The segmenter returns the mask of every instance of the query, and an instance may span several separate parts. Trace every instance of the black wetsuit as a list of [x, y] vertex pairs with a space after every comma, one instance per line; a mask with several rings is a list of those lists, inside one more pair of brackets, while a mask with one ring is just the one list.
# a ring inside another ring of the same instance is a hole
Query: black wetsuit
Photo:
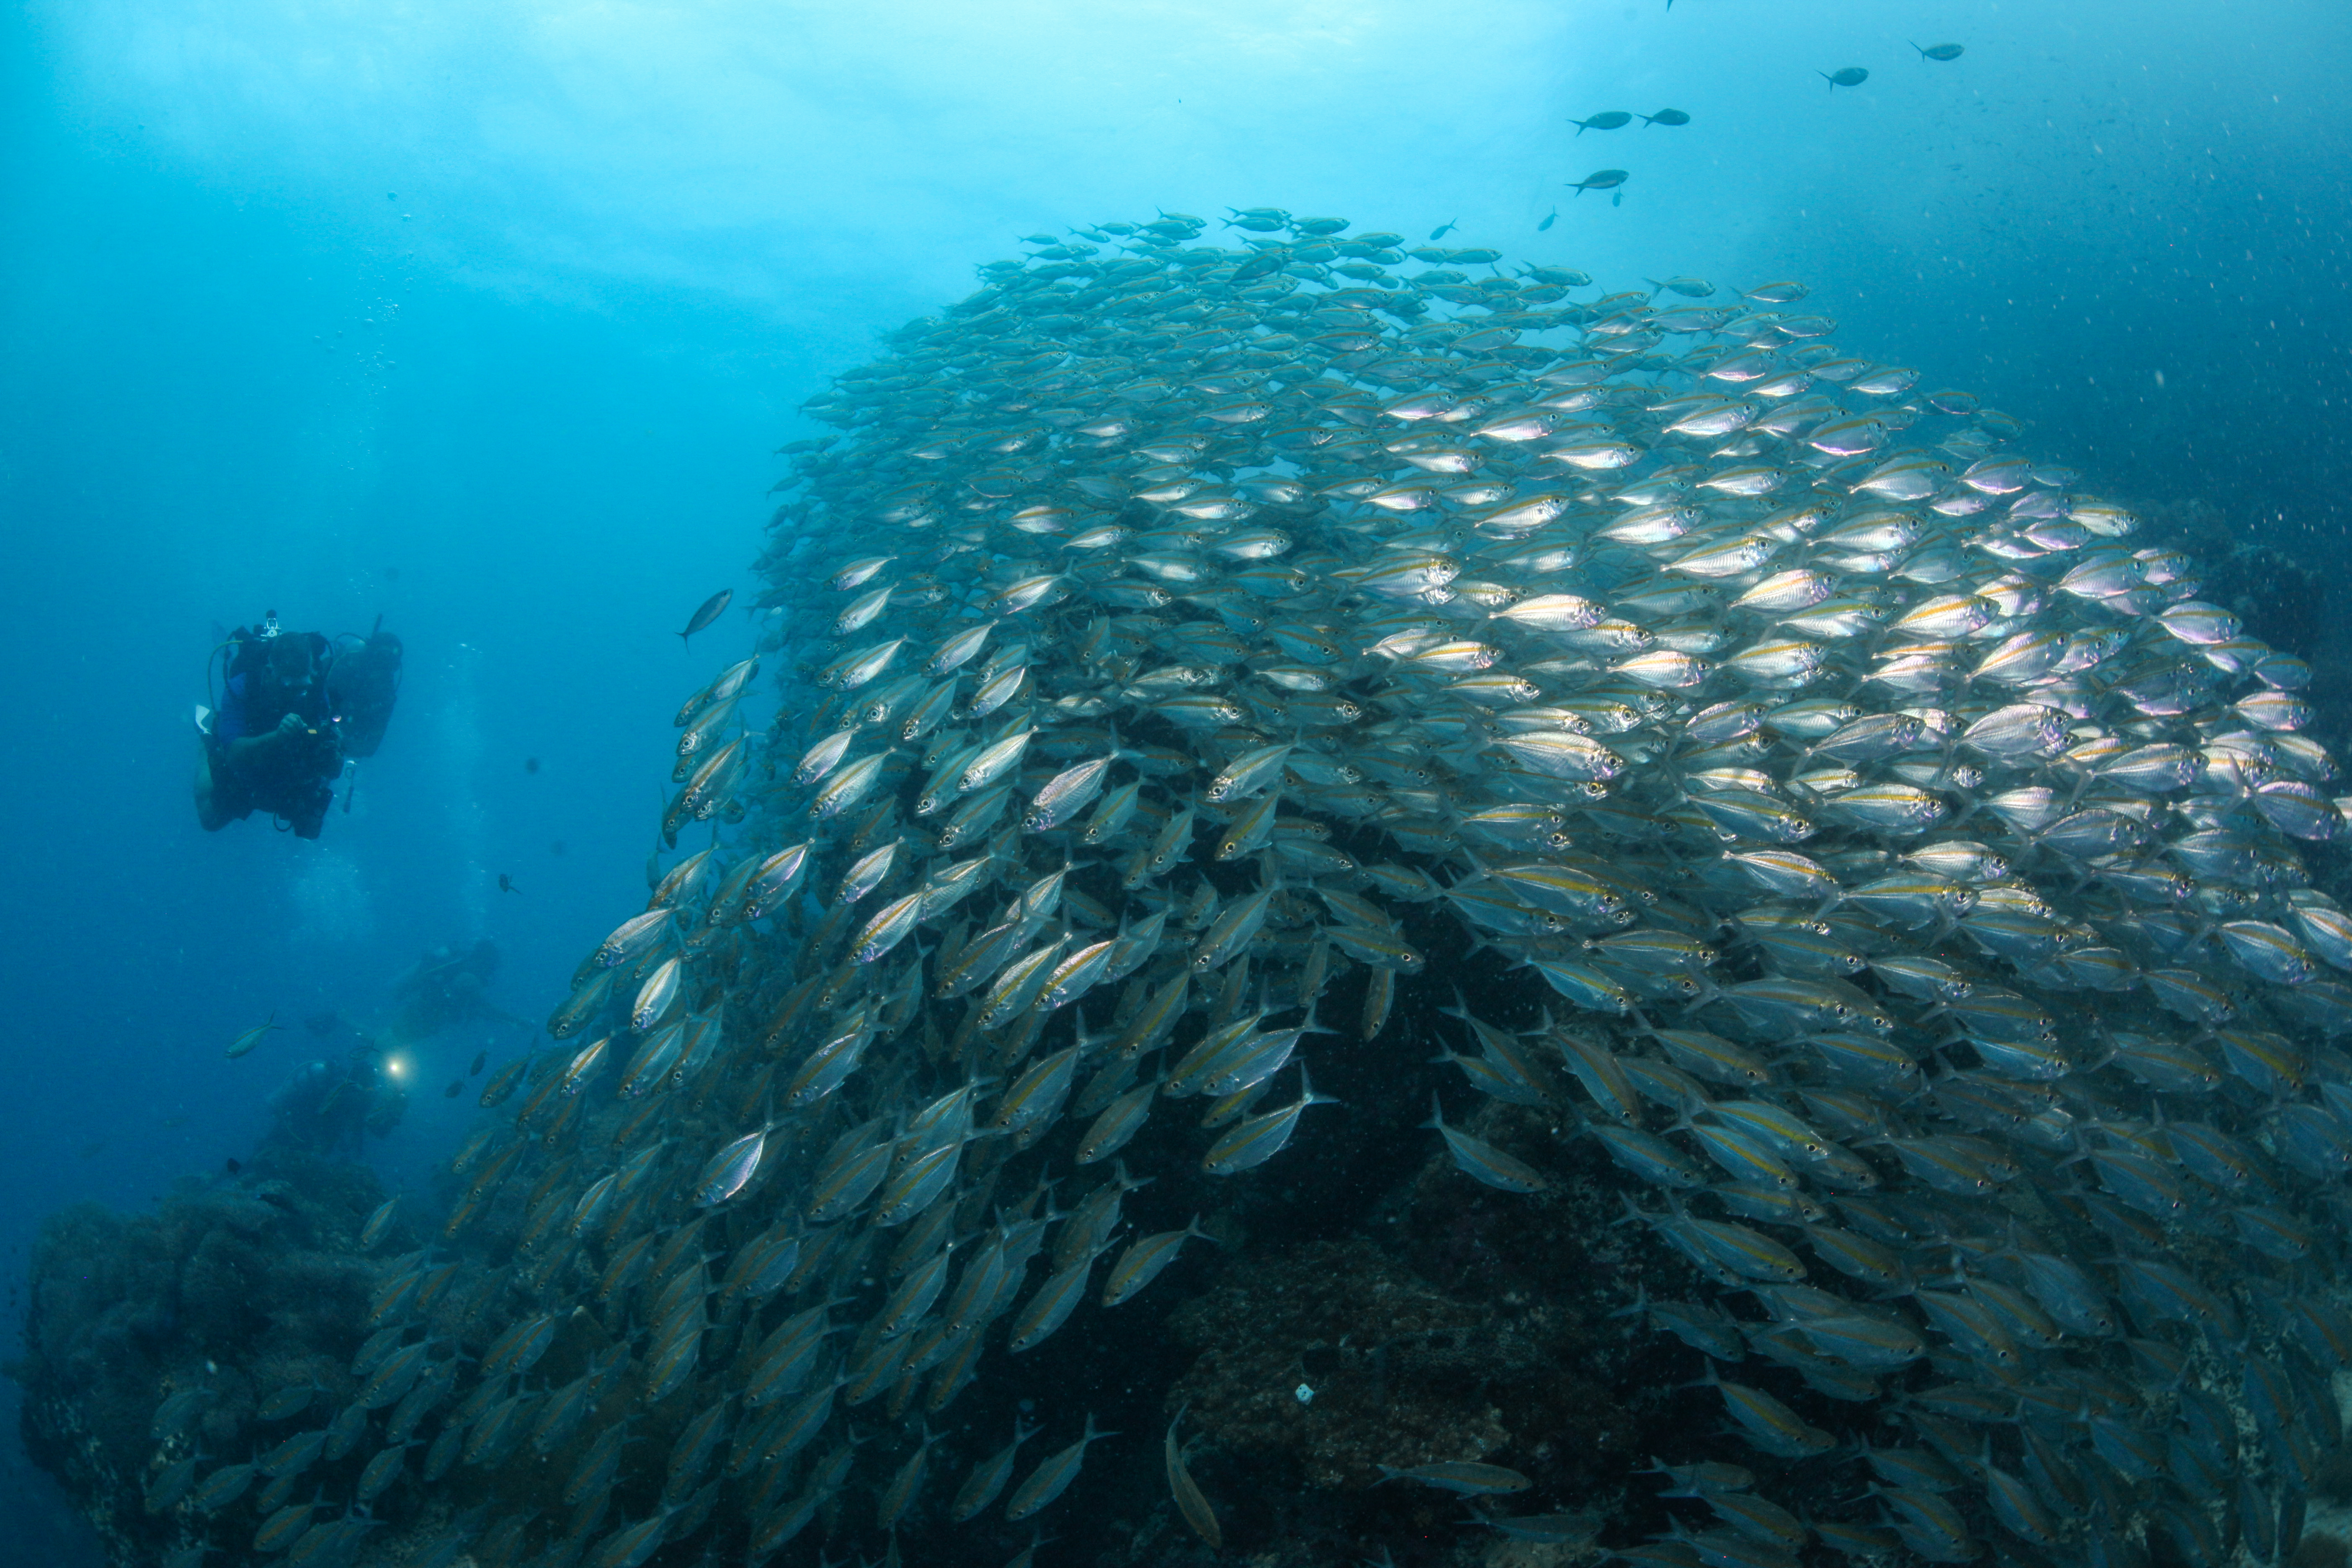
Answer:
[[261, 810], [281, 819], [300, 837], [317, 838], [345, 760], [374, 754], [396, 702], [403, 650], [399, 638], [382, 630], [380, 622], [367, 638], [347, 636], [333, 643], [316, 633], [263, 633], [241, 626], [231, 637], [225, 689], [205, 743], [209, 789], [199, 793], [200, 816], [208, 830]]
[[[342, 763], [341, 749], [331, 714], [325, 673], [332, 650], [325, 638], [315, 633], [287, 633], [267, 639], [241, 626], [234, 636], [221, 705], [205, 739], [210, 768], [214, 814], [220, 822], [241, 819], [257, 808], [287, 820], [299, 837], [318, 837]], [[304, 672], [289, 679], [287, 667], [299, 661]]]
[[367, 1133], [387, 1134], [404, 1110], [405, 1096], [385, 1079], [374, 1051], [362, 1047], [348, 1053], [341, 1060], [314, 1060], [304, 1064], [268, 1099], [274, 1122], [262, 1142], [299, 1148], [331, 1158], [358, 1154]]

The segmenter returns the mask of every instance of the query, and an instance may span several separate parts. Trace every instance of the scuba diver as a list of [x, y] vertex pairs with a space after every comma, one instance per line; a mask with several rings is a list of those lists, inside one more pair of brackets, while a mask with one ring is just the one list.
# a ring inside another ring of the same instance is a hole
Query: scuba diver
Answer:
[[223, 646], [227, 666], [215, 708], [196, 710], [201, 745], [194, 793], [200, 824], [207, 833], [263, 809], [302, 838], [318, 838], [336, 781], [353, 760], [373, 755], [380, 746], [397, 698], [403, 649], [398, 637], [382, 630], [381, 616], [366, 638], [345, 633], [331, 642], [316, 632], [285, 632], [271, 610], [257, 628], [238, 627]]
[[262, 1144], [290, 1148], [327, 1158], [356, 1156], [363, 1146], [365, 1133], [387, 1136], [404, 1117], [407, 1098], [378, 1050], [365, 1044], [350, 1050], [340, 1061], [315, 1059], [304, 1063], [267, 1099], [274, 1121]]
[[500, 955], [496, 943], [485, 938], [465, 949], [447, 943], [432, 949], [394, 984], [394, 1017], [385, 1032], [387, 1039], [402, 1044], [420, 1042], [463, 1023], [482, 1019], [535, 1031], [537, 1025], [499, 1009], [487, 998], [486, 988], [498, 972]]

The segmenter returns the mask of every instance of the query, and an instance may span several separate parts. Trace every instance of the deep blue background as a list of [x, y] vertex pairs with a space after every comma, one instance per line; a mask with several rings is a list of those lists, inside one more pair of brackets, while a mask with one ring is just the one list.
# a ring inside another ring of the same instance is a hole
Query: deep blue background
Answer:
[[[432, 943], [492, 936], [507, 955], [495, 999], [539, 1017], [587, 944], [638, 905], [677, 701], [753, 637], [740, 613], [687, 652], [670, 634], [708, 592], [748, 578], [793, 406], [887, 327], [968, 290], [971, 265], [1068, 223], [1268, 202], [1417, 232], [1458, 218], [1454, 240], [1589, 268], [1609, 288], [1683, 272], [1733, 285], [1804, 278], [1849, 352], [1911, 364], [2032, 421], [2028, 449], [2078, 464], [2100, 491], [2136, 503], [2207, 500], [2229, 524], [2337, 573], [2344, 563], [2347, 351], [2347, 14], [2326, 0], [2251, 7], [1822, 0], [1816, 4], [1253, 4], [821, 6], [566, 5], [248, 7], [49, 1], [0, 24], [0, 725], [5, 1108], [0, 1114], [0, 1248], [12, 1289], [39, 1216], [78, 1198], [132, 1206], [248, 1146], [315, 1011], [379, 1018], [389, 982]], [[188, 806], [189, 716], [215, 631], [276, 606], [292, 626], [362, 630], [379, 611], [408, 641], [407, 686], [388, 742], [317, 845], [248, 822], [207, 837]], [[389, 1181], [411, 1181], [466, 1123], [437, 1087], [486, 1040], [478, 1029], [432, 1047], [409, 1121], [377, 1154]], [[0, 1531], [33, 1542], [58, 1526], [9, 1437], [0, 1447]], [[1693, 125], [1573, 136], [1566, 116], [1672, 105]], [[298, 1028], [235, 1064], [221, 1045], [271, 1012]], [[1632, 170], [1622, 206], [1562, 186], [1603, 165]], [[1969, 45], [1951, 65], [1922, 63], [1904, 38]], [[1864, 88], [1830, 93], [1816, 70], [1870, 68]]]

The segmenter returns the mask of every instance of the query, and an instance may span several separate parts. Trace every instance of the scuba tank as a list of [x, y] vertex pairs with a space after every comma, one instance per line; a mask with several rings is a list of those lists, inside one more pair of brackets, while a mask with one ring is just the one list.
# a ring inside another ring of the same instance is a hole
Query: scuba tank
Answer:
[[383, 740], [398, 697], [404, 648], [398, 636], [383, 631], [379, 615], [369, 636], [340, 646], [326, 675], [327, 693], [331, 714], [338, 723], [343, 755], [349, 759], [373, 756]]

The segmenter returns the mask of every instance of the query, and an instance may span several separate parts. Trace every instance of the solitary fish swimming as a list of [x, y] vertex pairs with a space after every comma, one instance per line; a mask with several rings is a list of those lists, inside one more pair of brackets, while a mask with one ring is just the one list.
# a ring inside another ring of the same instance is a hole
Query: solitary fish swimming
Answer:
[[1665, 125], [1671, 127], [1685, 125], [1690, 122], [1690, 116], [1685, 112], [1673, 108], [1664, 108], [1654, 114], [1642, 116], [1646, 125]]
[[1964, 52], [1964, 47], [1956, 43], [1947, 43], [1924, 47], [1913, 42], [1912, 46], [1921, 56], [1923, 60], [1948, 61], [1959, 58]]
[[1833, 73], [1821, 73], [1831, 85], [1832, 90], [1837, 87], [1854, 87], [1866, 80], [1869, 74], [1865, 68], [1857, 67], [1842, 68]]
[[225, 1056], [227, 1059], [236, 1059], [248, 1054], [259, 1045], [268, 1033], [285, 1027], [275, 1024], [273, 1013], [270, 1019], [240, 1034], [226, 1047]]
[[1621, 169], [1602, 169], [1591, 174], [1583, 181], [1568, 183], [1580, 194], [1587, 190], [1609, 190], [1622, 185], [1628, 177], [1628, 172]]
[[1633, 117], [1631, 113], [1620, 110], [1601, 112], [1588, 119], [1572, 121], [1579, 126], [1577, 134], [1580, 135], [1585, 130], [1607, 131], [1621, 128], [1629, 123]]
[[677, 634], [683, 641], [713, 624], [725, 611], [731, 601], [732, 589], [722, 589], [707, 599], [694, 613], [686, 627]]

